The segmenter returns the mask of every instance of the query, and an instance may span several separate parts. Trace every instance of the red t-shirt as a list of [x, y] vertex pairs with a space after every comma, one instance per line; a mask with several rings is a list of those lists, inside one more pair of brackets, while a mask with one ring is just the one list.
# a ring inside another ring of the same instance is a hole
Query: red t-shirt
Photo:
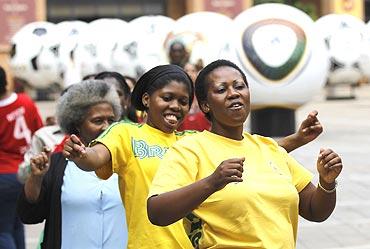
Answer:
[[27, 150], [34, 132], [43, 126], [42, 120], [39, 114], [39, 112], [33, 101], [25, 94], [17, 94], [13, 93], [10, 97], [0, 101], [0, 174], [5, 174], [16, 173], [19, 165], [23, 160], [24, 153]]
[[202, 112], [196, 112], [198, 113], [189, 114], [188, 113], [181, 124], [177, 129], [178, 131], [189, 130], [196, 130], [198, 131], [209, 130], [211, 126], [210, 122], [208, 120]]

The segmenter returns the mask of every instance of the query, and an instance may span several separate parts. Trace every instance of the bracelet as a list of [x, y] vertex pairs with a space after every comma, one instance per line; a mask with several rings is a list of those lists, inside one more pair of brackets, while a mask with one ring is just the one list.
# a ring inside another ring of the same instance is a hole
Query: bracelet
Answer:
[[335, 185], [333, 189], [329, 190], [325, 189], [320, 183], [320, 181], [318, 181], [318, 187], [326, 193], [330, 194], [335, 192], [337, 187], [337, 182], [335, 179]]

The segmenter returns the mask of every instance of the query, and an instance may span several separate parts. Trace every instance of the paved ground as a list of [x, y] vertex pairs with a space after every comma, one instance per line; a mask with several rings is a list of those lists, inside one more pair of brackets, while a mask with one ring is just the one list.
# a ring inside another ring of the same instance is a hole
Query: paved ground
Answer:
[[313, 163], [320, 147], [329, 147], [337, 151], [342, 157], [344, 164], [344, 169], [338, 181], [338, 199], [337, 206], [332, 216], [326, 222], [317, 224], [301, 220], [299, 231], [298, 244], [297, 248], [302, 249], [370, 249], [370, 87], [368, 86], [356, 89], [357, 96], [357, 100], [328, 101], [324, 101], [322, 96], [318, 96], [315, 100], [301, 108], [298, 112], [298, 117], [302, 120], [305, 114], [310, 110], [314, 108], [319, 111], [320, 119], [324, 127], [324, 133], [314, 142], [300, 149], [293, 153], [295, 157], [315, 173], [315, 164]]
[[[370, 86], [362, 86], [356, 90], [357, 99], [353, 100], [342, 100], [328, 101], [324, 100], [324, 92], [318, 95], [309, 103], [297, 110], [297, 120], [303, 120], [309, 111], [315, 109], [319, 111], [319, 117], [324, 127], [324, 133], [315, 141], [292, 153], [295, 158], [316, 174], [316, 158], [321, 147], [330, 147], [342, 156], [344, 168], [339, 180], [337, 206], [332, 216], [323, 223], [313, 223], [300, 219], [298, 235], [297, 249], [370, 249]], [[34, 249], [42, 226], [26, 226], [27, 249]], [[54, 103], [40, 102], [39, 107], [44, 117], [53, 113]]]

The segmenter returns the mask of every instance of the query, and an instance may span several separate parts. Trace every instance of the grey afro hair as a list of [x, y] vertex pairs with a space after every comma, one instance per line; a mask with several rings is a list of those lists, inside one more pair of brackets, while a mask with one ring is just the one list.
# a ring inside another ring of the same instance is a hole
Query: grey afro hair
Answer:
[[111, 104], [113, 109], [116, 120], [121, 116], [122, 109], [119, 97], [114, 87], [101, 80], [86, 80], [79, 83], [72, 85], [68, 89], [58, 100], [56, 113], [57, 119], [62, 131], [67, 134], [78, 134], [77, 127], [82, 123], [86, 116], [88, 109], [96, 104], [105, 103]]

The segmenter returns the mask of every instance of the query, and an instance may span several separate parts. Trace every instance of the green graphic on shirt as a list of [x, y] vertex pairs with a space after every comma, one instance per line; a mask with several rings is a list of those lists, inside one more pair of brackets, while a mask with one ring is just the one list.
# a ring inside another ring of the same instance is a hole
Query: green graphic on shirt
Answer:
[[161, 160], [168, 149], [168, 147], [161, 147], [158, 145], [149, 145], [143, 140], [136, 140], [132, 138], [131, 139], [132, 149], [134, 153], [134, 156], [139, 158], [142, 159], [146, 158], [159, 157]]
[[202, 223], [203, 223], [201, 219], [192, 213], [189, 213], [183, 220], [185, 230], [194, 248], [199, 248], [199, 242], [202, 237]]

